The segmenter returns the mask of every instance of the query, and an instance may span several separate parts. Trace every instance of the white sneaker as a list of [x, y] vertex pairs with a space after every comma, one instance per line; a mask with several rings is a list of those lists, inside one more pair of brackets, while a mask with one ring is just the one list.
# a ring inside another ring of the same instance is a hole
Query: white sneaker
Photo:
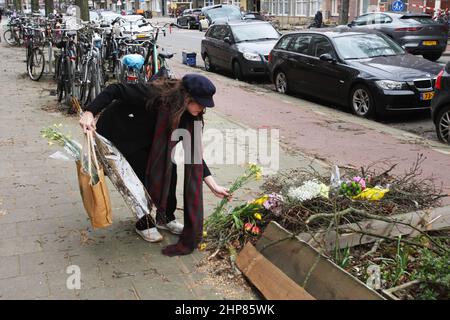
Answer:
[[172, 233], [178, 235], [180, 235], [182, 232], [185, 226], [176, 220], [172, 220], [174, 221], [171, 221], [165, 225], [158, 225], [157, 223], [156, 227], [164, 230], [168, 230]]
[[163, 240], [163, 236], [159, 233], [156, 227], [154, 227], [152, 228], [143, 230], [139, 230], [136, 228], [135, 230], [145, 241], [152, 242], [152, 243], [159, 242]]

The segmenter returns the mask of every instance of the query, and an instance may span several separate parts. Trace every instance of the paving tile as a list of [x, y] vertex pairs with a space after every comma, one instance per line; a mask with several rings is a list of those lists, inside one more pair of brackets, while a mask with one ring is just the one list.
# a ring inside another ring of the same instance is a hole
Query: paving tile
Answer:
[[18, 255], [42, 251], [39, 237], [35, 236], [36, 237], [19, 237], [4, 239], [0, 240], [0, 257], [7, 256]]
[[2, 279], [14, 277], [18, 276], [20, 274], [19, 255], [16, 255], [12, 256], [0, 257], [0, 279]]
[[5, 279], [0, 280], [0, 299], [12, 299], [17, 300], [30, 299], [45, 298], [49, 296], [49, 289], [45, 275], [41, 274], [35, 275], [30, 275], [11, 278]]

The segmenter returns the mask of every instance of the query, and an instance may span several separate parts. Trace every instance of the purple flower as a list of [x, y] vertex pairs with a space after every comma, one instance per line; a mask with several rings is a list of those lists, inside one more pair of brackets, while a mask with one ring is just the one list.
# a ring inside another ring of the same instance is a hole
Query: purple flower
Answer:
[[282, 210], [283, 197], [281, 195], [274, 193], [270, 194], [269, 193], [269, 198], [263, 203], [263, 207], [267, 210], [271, 211], [272, 212], [276, 215], [280, 215]]
[[362, 190], [364, 190], [366, 187], [366, 182], [364, 178], [358, 176], [354, 176], [356, 177], [353, 177], [352, 181], [353, 181], [360, 184]]

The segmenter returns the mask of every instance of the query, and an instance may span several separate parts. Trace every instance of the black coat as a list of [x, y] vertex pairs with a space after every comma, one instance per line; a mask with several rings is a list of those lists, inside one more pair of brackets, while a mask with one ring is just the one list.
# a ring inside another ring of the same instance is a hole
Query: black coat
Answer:
[[[102, 111], [97, 123], [97, 132], [108, 139], [128, 158], [132, 158], [135, 153], [150, 149], [153, 138], [156, 120], [154, 112], [147, 110], [146, 104], [153, 94], [151, 85], [135, 84], [111, 84], [106, 88], [89, 104], [85, 110], [92, 112], [95, 116]], [[204, 177], [209, 176], [211, 174], [205, 162], [203, 162], [204, 172]]]

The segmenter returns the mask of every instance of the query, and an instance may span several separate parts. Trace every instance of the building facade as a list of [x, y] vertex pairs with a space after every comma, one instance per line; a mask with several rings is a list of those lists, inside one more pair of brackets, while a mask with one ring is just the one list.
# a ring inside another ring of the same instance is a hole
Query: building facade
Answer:
[[[181, 11], [185, 9], [194, 8], [200, 8], [217, 4], [229, 4], [238, 6], [244, 11], [256, 11], [275, 16], [284, 24], [297, 24], [311, 20], [317, 11], [321, 9], [325, 21], [337, 23], [341, 6], [342, 0], [194, 0], [190, 1], [186, 0], [94, 0], [96, 9], [106, 9], [118, 12], [122, 9], [129, 11], [138, 9], [151, 10], [154, 16], [169, 15], [177, 10]], [[349, 21], [360, 15], [365, 13], [379, 11], [391, 11], [392, 4], [396, 0], [350, 0], [349, 13]], [[406, 12], [424, 12], [430, 14], [434, 14], [440, 10], [450, 9], [450, 0], [402, 0]]]
[[[261, 0], [261, 11], [268, 14], [276, 17], [282, 25], [290, 25], [303, 24], [311, 21], [314, 16], [319, 9], [321, 10], [325, 21], [332, 24], [337, 22], [339, 18], [339, 14], [342, 0]], [[391, 11], [394, 0], [350, 0], [349, 11], [349, 21], [362, 14], [370, 12]], [[406, 12], [424, 12], [433, 15], [440, 10], [450, 9], [450, 0], [402, 0]]]

